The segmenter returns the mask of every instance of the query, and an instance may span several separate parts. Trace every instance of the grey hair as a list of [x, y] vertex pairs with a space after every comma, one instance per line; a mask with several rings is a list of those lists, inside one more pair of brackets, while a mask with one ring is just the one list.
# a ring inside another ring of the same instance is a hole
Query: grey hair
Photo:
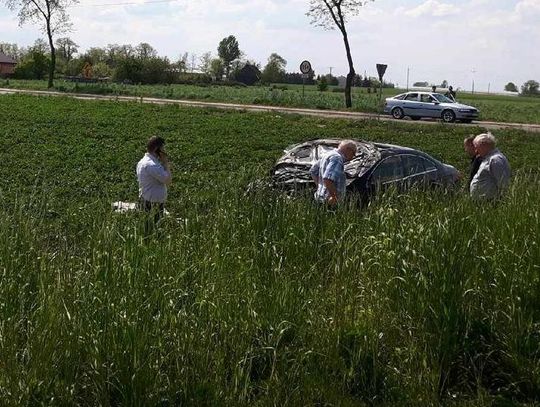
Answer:
[[492, 145], [494, 148], [496, 145], [496, 139], [491, 132], [487, 132], [489, 133], [484, 133], [476, 136], [473, 141], [474, 145], [479, 145], [483, 144]]
[[338, 149], [342, 150], [345, 149], [357, 152], [357, 143], [351, 140], [344, 140], [342, 141], [341, 141], [338, 147]]

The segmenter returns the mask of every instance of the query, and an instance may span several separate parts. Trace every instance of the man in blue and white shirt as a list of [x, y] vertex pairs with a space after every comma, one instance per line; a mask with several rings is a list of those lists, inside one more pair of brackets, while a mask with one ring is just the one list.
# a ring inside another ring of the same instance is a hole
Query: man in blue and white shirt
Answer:
[[317, 190], [315, 194], [315, 199], [319, 202], [326, 203], [332, 206], [336, 205], [338, 202], [344, 198], [346, 189], [346, 177], [344, 169], [345, 162], [352, 160], [356, 154], [357, 146], [355, 142], [350, 140], [344, 140], [339, 145], [337, 149], [327, 154], [313, 165], [310, 172], [313, 179], [317, 186]]
[[477, 135], [473, 141], [476, 154], [481, 160], [480, 165], [470, 184], [470, 197], [476, 200], [493, 200], [501, 197], [507, 189], [510, 183], [511, 171], [509, 163], [507, 159], [496, 147], [496, 138], [490, 133]]
[[163, 214], [164, 210], [164, 204], [167, 197], [167, 186], [170, 185], [172, 178], [168, 157], [164, 149], [165, 141], [162, 137], [152, 136], [147, 143], [147, 151], [143, 158], [137, 164], [136, 170], [139, 186], [139, 196], [142, 208], [147, 212], [155, 211], [155, 223], [159, 220]]

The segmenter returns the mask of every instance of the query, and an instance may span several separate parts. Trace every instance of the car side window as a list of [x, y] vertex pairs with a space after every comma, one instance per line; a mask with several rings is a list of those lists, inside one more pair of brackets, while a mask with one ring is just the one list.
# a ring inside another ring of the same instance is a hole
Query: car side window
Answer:
[[430, 160], [422, 157], [422, 159], [424, 163], [425, 170], [428, 172], [435, 171], [437, 170], [437, 166]]
[[410, 176], [421, 173], [425, 172], [424, 160], [420, 157], [412, 155], [404, 155], [401, 157], [403, 163], [405, 176]]
[[398, 95], [393, 98], [397, 100], [402, 100], [404, 99], [406, 95], [404, 94], [400, 94], [402, 95]]
[[405, 100], [412, 101], [417, 101], [418, 99], [418, 94], [416, 93], [410, 93], [412, 94], [408, 94], [405, 98]]
[[403, 168], [401, 160], [399, 156], [393, 156], [385, 159], [379, 163], [372, 174], [370, 179], [370, 183], [374, 185], [380, 184], [384, 184], [390, 182], [403, 178]]
[[423, 157], [418, 156], [414, 155], [403, 155], [401, 156], [404, 168], [404, 172], [405, 176], [412, 176], [416, 174], [433, 172], [437, 170], [437, 168], [433, 162]]
[[434, 102], [433, 97], [432, 99], [431, 95], [423, 94], [421, 96], [421, 102], [427, 103], [431, 103]]

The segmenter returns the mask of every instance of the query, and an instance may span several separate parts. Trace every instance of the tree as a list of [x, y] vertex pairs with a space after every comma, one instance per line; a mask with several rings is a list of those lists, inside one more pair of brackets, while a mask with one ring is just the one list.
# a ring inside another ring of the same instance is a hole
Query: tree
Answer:
[[347, 109], [352, 107], [351, 87], [355, 76], [355, 72], [348, 37], [346, 26], [346, 21], [348, 16], [355, 15], [359, 13], [361, 7], [369, 1], [351, 0], [310, 0], [310, 7], [307, 14], [312, 19], [311, 23], [318, 26], [328, 29], [334, 29], [336, 26], [340, 31], [343, 38], [349, 69], [346, 79], [345, 94], [345, 101]]
[[94, 65], [101, 62], [107, 62], [108, 58], [108, 55], [106, 50], [102, 48], [96, 47], [90, 47], [84, 55], [84, 59], [88, 62], [89, 62], [93, 65]]
[[353, 86], [356, 87], [361, 87], [362, 85], [362, 79], [361, 75], [355, 74], [355, 76], [353, 82]]
[[317, 81], [317, 86], [318, 90], [322, 92], [327, 91], [328, 87], [328, 83], [327, 78], [326, 76], [321, 76]]
[[14, 77], [18, 79], [35, 79], [42, 80], [46, 76], [49, 63], [46, 55], [37, 49], [31, 49], [22, 59], [15, 69]]
[[238, 40], [232, 35], [222, 39], [218, 46], [218, 53], [219, 57], [223, 62], [224, 67], [226, 76], [229, 77], [232, 60], [233, 61], [237, 59], [242, 55], [242, 53], [239, 48]]
[[282, 82], [285, 74], [285, 66], [287, 65], [287, 61], [282, 57], [276, 53], [272, 53], [268, 59], [267, 65], [265, 67], [262, 73], [262, 81], [269, 83], [277, 83]]
[[73, 56], [78, 52], [78, 45], [68, 37], [63, 37], [57, 39], [55, 43], [60, 56], [68, 63], [72, 60]]
[[199, 64], [198, 69], [202, 72], [206, 74], [210, 74], [211, 68], [212, 56], [211, 52], [206, 52], [199, 57]]
[[510, 92], [518, 92], [518, 88], [517, 87], [513, 82], [510, 82], [506, 84], [504, 90]]
[[211, 61], [210, 66], [210, 75], [214, 77], [217, 80], [221, 80], [223, 76], [224, 72], [224, 68], [222, 59], [218, 58], [216, 58]]
[[50, 58], [48, 80], [48, 88], [52, 88], [54, 75], [56, 64], [56, 52], [54, 44], [53, 35], [68, 31], [71, 27], [66, 9], [72, 4], [78, 2], [78, 0], [4, 0], [8, 8], [13, 11], [18, 10], [19, 24], [22, 25], [27, 22], [35, 23], [41, 26], [42, 31], [47, 34], [50, 51]]
[[448, 86], [448, 82], [447, 80], [443, 80], [440, 86], [441, 88], [446, 89]]
[[540, 83], [534, 80], [529, 80], [523, 84], [521, 88], [521, 95], [528, 96], [535, 96], [540, 95], [539, 89], [540, 87]]
[[413, 85], [413, 87], [427, 87], [429, 86], [428, 82], [414, 82]]
[[0, 52], [4, 54], [9, 56], [15, 60], [18, 61], [22, 58], [23, 54], [23, 50], [19, 48], [17, 44], [13, 43], [7, 43], [4, 42], [0, 43]]
[[139, 59], [146, 60], [152, 58], [156, 58], [158, 54], [157, 53], [157, 52], [150, 44], [146, 43], [141, 43], [135, 47], [135, 54]]

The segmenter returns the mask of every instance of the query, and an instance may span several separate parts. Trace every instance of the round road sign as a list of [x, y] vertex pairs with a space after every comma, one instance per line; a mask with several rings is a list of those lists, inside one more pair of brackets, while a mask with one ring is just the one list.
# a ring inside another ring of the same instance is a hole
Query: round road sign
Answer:
[[300, 64], [300, 70], [303, 74], [307, 74], [311, 72], [311, 65], [309, 61], [305, 60]]

